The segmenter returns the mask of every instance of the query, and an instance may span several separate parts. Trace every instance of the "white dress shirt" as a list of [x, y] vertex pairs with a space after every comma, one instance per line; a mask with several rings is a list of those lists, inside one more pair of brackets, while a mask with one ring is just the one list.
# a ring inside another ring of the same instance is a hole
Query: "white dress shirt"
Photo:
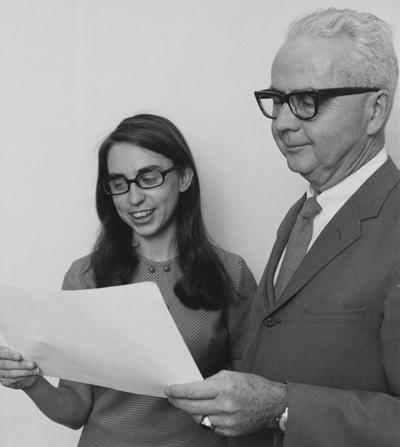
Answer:
[[[339, 183], [317, 195], [316, 200], [323, 210], [313, 219], [313, 227], [311, 240], [307, 250], [309, 250], [324, 228], [345, 203], [378, 168], [384, 164], [388, 157], [384, 147], [379, 153], [368, 162], [356, 171], [347, 177]], [[275, 283], [286, 249], [283, 252], [277, 268], [274, 275], [274, 283]], [[307, 191], [307, 198], [316, 195], [310, 184]]]
[[[323, 210], [313, 219], [313, 226], [312, 237], [308, 249], [309, 250], [312, 245], [325, 227], [334, 216], [345, 203], [378, 168], [384, 164], [388, 157], [385, 149], [382, 149], [379, 153], [368, 162], [356, 171], [347, 177], [339, 183], [317, 195], [316, 200]], [[310, 185], [307, 192], [307, 198], [316, 194]]]

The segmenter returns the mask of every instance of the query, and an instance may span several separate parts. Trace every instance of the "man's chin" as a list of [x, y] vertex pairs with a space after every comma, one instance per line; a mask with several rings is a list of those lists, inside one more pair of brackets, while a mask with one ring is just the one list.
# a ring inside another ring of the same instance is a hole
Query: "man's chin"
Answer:
[[286, 159], [288, 168], [292, 171], [297, 173], [305, 177], [312, 174], [313, 170], [308, 160], [303, 157], [299, 156], [287, 156]]

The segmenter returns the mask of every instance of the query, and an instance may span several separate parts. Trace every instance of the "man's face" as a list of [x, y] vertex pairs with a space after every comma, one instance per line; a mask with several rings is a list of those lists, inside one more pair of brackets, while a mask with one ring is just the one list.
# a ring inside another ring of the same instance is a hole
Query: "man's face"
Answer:
[[[272, 133], [280, 150], [287, 160], [288, 167], [306, 178], [318, 192], [335, 185], [357, 169], [368, 146], [369, 139], [367, 133], [368, 114], [366, 104], [369, 93], [348, 96], [334, 97], [321, 104], [317, 116], [307, 121], [296, 118], [290, 110], [288, 104], [283, 105], [277, 118], [272, 121]], [[273, 63], [271, 77], [272, 83], [271, 88], [286, 93], [298, 90], [317, 89], [354, 86], [354, 82], [349, 80], [345, 70], [349, 60], [348, 56], [352, 43], [347, 40], [327, 38], [313, 39], [300, 38], [285, 43], [278, 52]]]

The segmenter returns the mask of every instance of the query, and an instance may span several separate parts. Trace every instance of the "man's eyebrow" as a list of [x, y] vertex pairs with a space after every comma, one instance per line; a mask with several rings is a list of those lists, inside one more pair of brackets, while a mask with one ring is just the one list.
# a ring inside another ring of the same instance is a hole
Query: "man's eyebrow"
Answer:
[[278, 89], [274, 88], [275, 87], [271, 85], [267, 90], [271, 90], [276, 92], [279, 93], [284, 94], [286, 93]]
[[283, 95], [293, 94], [298, 93], [308, 93], [306, 92], [318, 90], [310, 86], [302, 88], [296, 89], [291, 90], [287, 92], [284, 92], [280, 90], [276, 89], [272, 86], [267, 90], [272, 90]]

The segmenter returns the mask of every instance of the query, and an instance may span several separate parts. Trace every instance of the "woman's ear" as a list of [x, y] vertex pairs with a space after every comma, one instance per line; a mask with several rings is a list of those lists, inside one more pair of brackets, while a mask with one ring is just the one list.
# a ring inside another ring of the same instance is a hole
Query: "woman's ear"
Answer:
[[385, 125], [390, 113], [391, 105], [391, 98], [387, 90], [382, 89], [377, 92], [371, 96], [369, 104], [370, 110], [370, 117], [367, 130], [367, 134], [372, 136], [378, 133]]
[[179, 184], [179, 191], [182, 192], [186, 191], [190, 186], [194, 175], [193, 170], [189, 167], [185, 167], [179, 171], [180, 175]]

